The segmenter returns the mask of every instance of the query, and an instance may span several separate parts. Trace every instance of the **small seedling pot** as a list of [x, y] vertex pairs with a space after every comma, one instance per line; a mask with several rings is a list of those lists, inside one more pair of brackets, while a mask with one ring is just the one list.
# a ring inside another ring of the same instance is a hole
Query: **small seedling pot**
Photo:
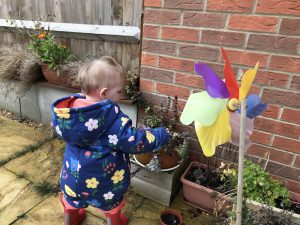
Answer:
[[175, 210], [168, 209], [162, 212], [161, 211], [160, 218], [160, 224], [163, 225], [182, 225], [183, 221], [183, 217], [181, 213]]

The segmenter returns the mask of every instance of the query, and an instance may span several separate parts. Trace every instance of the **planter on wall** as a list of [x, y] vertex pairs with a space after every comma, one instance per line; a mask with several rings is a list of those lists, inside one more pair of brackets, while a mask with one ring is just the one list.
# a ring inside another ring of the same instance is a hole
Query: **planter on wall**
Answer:
[[55, 70], [49, 69], [47, 65], [46, 64], [42, 64], [40, 65], [44, 76], [48, 83], [65, 87], [76, 89], [80, 89], [80, 87], [74, 83], [75, 79], [70, 77], [68, 74], [62, 73], [59, 76]]
[[205, 165], [195, 161], [190, 163], [190, 164], [181, 177], [181, 181], [183, 185], [183, 200], [187, 203], [191, 205], [207, 212], [212, 213], [216, 211], [226, 212], [226, 210], [230, 210], [232, 206], [232, 202], [230, 198], [226, 197], [226, 195], [203, 186], [186, 179], [187, 176], [191, 171], [194, 167], [206, 168], [206, 165]]

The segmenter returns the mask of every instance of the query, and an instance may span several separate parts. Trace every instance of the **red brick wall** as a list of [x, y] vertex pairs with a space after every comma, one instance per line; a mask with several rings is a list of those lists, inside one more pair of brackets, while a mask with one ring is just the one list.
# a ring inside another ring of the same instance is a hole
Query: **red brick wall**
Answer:
[[[198, 60], [209, 64], [217, 74], [222, 75], [223, 61], [220, 52], [221, 45], [226, 49], [237, 76], [240, 77], [246, 69], [255, 65], [256, 61], [260, 62], [259, 71], [251, 92], [258, 93], [269, 106], [262, 116], [258, 117], [255, 122], [255, 131], [252, 138], [255, 143], [247, 152], [260, 157], [270, 151], [270, 162], [268, 168], [278, 176], [287, 178], [287, 184], [292, 190], [300, 192], [300, 134], [300, 0], [144, 0], [144, 14], [140, 87], [146, 97], [151, 101], [158, 104], [165, 99], [167, 95], [178, 96], [180, 100], [180, 106], [183, 108], [188, 96], [195, 91], [203, 90], [203, 80], [195, 74], [193, 68], [194, 62]], [[192, 147], [192, 157], [196, 158], [200, 151], [197, 142], [193, 140]]]

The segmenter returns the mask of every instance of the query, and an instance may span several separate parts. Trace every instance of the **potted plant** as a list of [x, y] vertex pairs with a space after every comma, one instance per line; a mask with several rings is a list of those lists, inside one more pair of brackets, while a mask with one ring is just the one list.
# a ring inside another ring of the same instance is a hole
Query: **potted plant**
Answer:
[[60, 43], [56, 43], [54, 39], [55, 39], [53, 32], [50, 29], [46, 30], [42, 27], [40, 22], [35, 22], [35, 28], [34, 33], [29, 35], [30, 39], [29, 48], [34, 52], [37, 57], [42, 63], [40, 65], [44, 75], [48, 82], [54, 84], [70, 84], [70, 77], [66, 76], [65, 74], [61, 74], [61, 66], [69, 62], [73, 57], [71, 52], [66, 45]]
[[160, 224], [163, 225], [181, 225], [183, 222], [183, 218], [181, 213], [175, 210], [169, 209], [168, 209], [161, 212], [160, 217]]
[[168, 97], [166, 105], [161, 104], [160, 107], [155, 107], [146, 101], [138, 90], [138, 78], [136, 74], [128, 73], [126, 80], [126, 91], [129, 96], [137, 106], [143, 108], [145, 112], [145, 114], [141, 122], [138, 126], [141, 128], [154, 128], [162, 126], [168, 128], [171, 136], [171, 140], [164, 150], [163, 148], [157, 152], [153, 152], [141, 154], [134, 155], [134, 158], [139, 165], [148, 169], [152, 171], [160, 172], [161, 171], [167, 171], [175, 169], [181, 164], [186, 157], [188, 141], [188, 133], [180, 133], [175, 130], [176, 124], [178, 120], [178, 100], [176, 95], [173, 100], [169, 97]]
[[[221, 164], [221, 166], [217, 167], [216, 164], [214, 166], [208, 165], [203, 164], [199, 162], [193, 161], [189, 165], [185, 171], [182, 175], [180, 179], [183, 185], [183, 199], [186, 203], [210, 213], [226, 213], [226, 211], [231, 210], [232, 205], [232, 201], [231, 197], [234, 190], [228, 181], [222, 178], [224, 163]], [[227, 173], [235, 173], [235, 170], [230, 170], [229, 163]]]
[[29, 41], [28, 49], [30, 50], [30, 54], [34, 56], [37, 60], [42, 70], [44, 76], [49, 83], [56, 84], [69, 87], [74, 87], [73, 82], [72, 84], [73, 79], [67, 74], [62, 73], [61, 67], [67, 63], [74, 58], [71, 52], [65, 44], [60, 43], [56, 42], [54, 34], [49, 28], [45, 29], [42, 25], [40, 21], [34, 21], [34, 29], [28, 29], [24, 26], [25, 27], [18, 27], [16, 20], [12, 19], [7, 19], [6, 22], [14, 26], [19, 33], [24, 38]]
[[[181, 177], [181, 180], [183, 184], [183, 194], [184, 200], [188, 203], [211, 213], [214, 212], [218, 212], [231, 211], [236, 193], [237, 181], [237, 170], [232, 163], [225, 163], [221, 162], [221, 166], [212, 168], [197, 162], [192, 162]], [[299, 221], [300, 216], [291, 212], [300, 211], [299, 203], [296, 203], [291, 200], [288, 190], [278, 181], [272, 178], [270, 174], [263, 169], [267, 166], [262, 167], [248, 160], [245, 160], [244, 181], [244, 196], [246, 200], [244, 206], [259, 211], [264, 206], [272, 210], [272, 214], [277, 215], [286, 211], [289, 211], [293, 218], [292, 221]]]

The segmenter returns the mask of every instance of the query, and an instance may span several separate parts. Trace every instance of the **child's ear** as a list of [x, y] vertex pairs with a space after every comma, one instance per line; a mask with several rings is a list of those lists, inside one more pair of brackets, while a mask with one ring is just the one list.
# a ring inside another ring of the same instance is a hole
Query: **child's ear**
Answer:
[[99, 96], [102, 98], [106, 98], [107, 97], [107, 93], [108, 89], [106, 88], [104, 88], [99, 91]]

